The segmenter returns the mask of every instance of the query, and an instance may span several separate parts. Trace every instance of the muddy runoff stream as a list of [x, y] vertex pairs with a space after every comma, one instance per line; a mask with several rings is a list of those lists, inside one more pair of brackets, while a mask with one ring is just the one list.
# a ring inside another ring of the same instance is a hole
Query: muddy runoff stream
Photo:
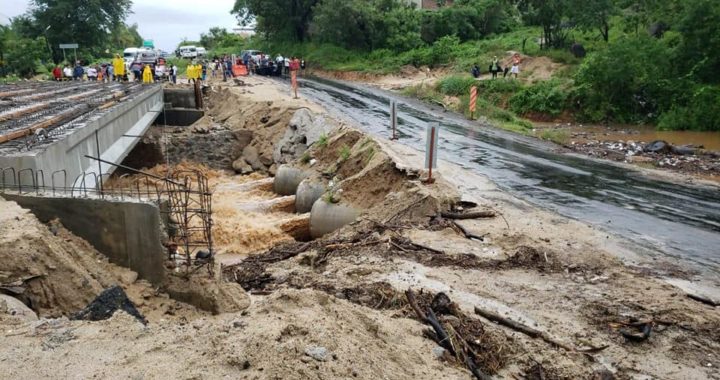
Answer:
[[427, 124], [438, 121], [441, 126], [439, 153], [440, 158], [487, 176], [502, 189], [542, 207], [591, 224], [631, 241], [630, 248], [648, 258], [659, 256], [674, 258], [706, 274], [720, 274], [720, 191], [713, 187], [690, 186], [662, 181], [612, 163], [553, 152], [553, 146], [544, 142], [505, 132], [481, 123], [468, 121], [458, 115], [389, 92], [355, 84], [314, 78], [302, 81], [302, 94], [319, 103], [334, 116], [357, 125], [373, 135], [389, 138], [389, 99], [398, 100], [399, 142], [424, 151]]

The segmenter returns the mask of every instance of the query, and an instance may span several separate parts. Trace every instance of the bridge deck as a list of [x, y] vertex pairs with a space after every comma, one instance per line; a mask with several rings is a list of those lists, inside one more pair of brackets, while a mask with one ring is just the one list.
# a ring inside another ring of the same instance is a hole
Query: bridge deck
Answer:
[[87, 121], [100, 115], [121, 103], [129, 101], [154, 87], [133, 83], [69, 82], [29, 82], [0, 86], [0, 154], [41, 149], [64, 138], [73, 131], [86, 125]]

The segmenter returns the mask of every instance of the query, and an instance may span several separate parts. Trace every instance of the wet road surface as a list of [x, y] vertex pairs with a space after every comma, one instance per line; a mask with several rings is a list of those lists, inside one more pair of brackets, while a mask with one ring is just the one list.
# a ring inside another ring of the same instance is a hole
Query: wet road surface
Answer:
[[659, 255], [670, 256], [706, 273], [720, 274], [720, 192], [719, 188], [678, 185], [646, 177], [637, 172], [609, 163], [577, 156], [553, 152], [553, 146], [537, 140], [491, 128], [485, 128], [479, 123], [466, 120], [459, 115], [384, 91], [364, 86], [320, 79], [302, 80], [302, 94], [320, 104], [335, 117], [361, 127], [371, 134], [388, 138], [391, 134], [389, 126], [389, 100], [398, 100], [398, 113], [400, 142], [424, 152], [425, 146], [426, 126], [431, 122], [439, 122], [441, 127], [438, 157], [487, 176], [502, 189], [525, 200], [558, 213], [599, 227], [629, 240], [646, 255]]

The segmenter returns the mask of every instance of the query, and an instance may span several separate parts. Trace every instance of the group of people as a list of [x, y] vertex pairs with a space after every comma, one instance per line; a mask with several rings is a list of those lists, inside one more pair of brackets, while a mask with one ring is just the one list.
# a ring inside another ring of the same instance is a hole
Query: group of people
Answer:
[[87, 70], [77, 61], [75, 65], [72, 69], [68, 63], [62, 69], [59, 65], [54, 67], [52, 71], [52, 76], [55, 81], [72, 80], [84, 80], [86, 77], [88, 81], [110, 82], [123, 80], [124, 72], [124, 65], [122, 65], [120, 69], [111, 64], [98, 64], [89, 66]]
[[[499, 73], [503, 72], [503, 78], [507, 77], [509, 74], [517, 79], [520, 72], [520, 64], [522, 61], [520, 54], [516, 53], [512, 56], [511, 63], [511, 67], [503, 69], [497, 56], [495, 56], [489, 67], [489, 71], [492, 75], [493, 79], [497, 78]], [[472, 75], [476, 79], [480, 77], [481, 73], [479, 66], [476, 63], [471, 70]]]

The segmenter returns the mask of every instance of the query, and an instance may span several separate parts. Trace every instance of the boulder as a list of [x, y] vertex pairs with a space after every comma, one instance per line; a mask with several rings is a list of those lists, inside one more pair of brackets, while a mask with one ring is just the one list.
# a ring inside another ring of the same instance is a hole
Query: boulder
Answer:
[[38, 317], [36, 313], [19, 300], [13, 297], [4, 294], [0, 294], [0, 313], [10, 315], [21, 319], [25, 321], [37, 321]]
[[327, 135], [335, 128], [334, 124], [321, 115], [315, 115], [306, 109], [297, 110], [290, 121], [285, 133], [275, 146], [273, 155], [274, 162], [280, 164], [292, 161], [300, 157], [308, 147], [320, 139], [321, 135]]
[[249, 174], [253, 172], [254, 171], [252, 167], [248, 164], [247, 163], [243, 157], [241, 157], [233, 162], [232, 166], [234, 171], [239, 174]]
[[265, 167], [260, 160], [259, 154], [257, 148], [252, 146], [248, 146], [243, 149], [243, 153], [242, 155], [246, 163], [250, 165], [254, 170], [265, 170]]

